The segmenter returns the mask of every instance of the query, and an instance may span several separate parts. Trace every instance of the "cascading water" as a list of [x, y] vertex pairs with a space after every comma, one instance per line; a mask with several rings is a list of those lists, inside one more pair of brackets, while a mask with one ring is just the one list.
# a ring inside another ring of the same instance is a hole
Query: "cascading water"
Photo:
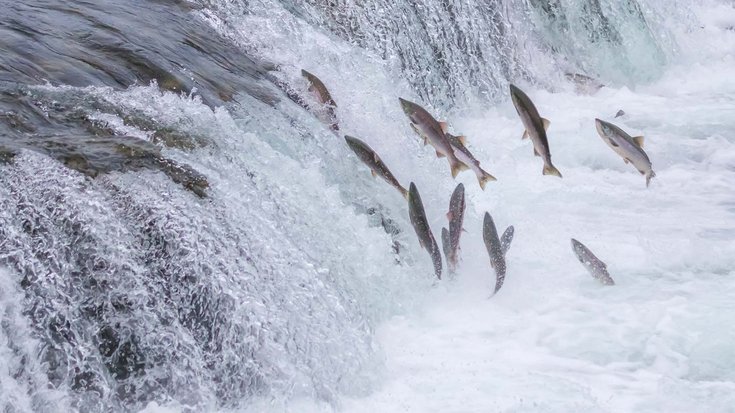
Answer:
[[[659, 78], [679, 56], [682, 42], [699, 26], [689, 3], [650, 0], [460, 1], [167, 1], [78, 2], [42, 0], [22, 4], [1, 1], [0, 28], [0, 406], [5, 412], [132, 411], [163, 405], [183, 411], [281, 410], [301, 399], [310, 407], [375, 410], [395, 404], [378, 393], [395, 373], [375, 334], [395, 314], [408, 315], [451, 287], [433, 288], [432, 267], [413, 234], [403, 198], [392, 187], [372, 178], [341, 139], [294, 100], [309, 100], [301, 68], [319, 75], [335, 98], [341, 131], [367, 140], [406, 187], [411, 180], [418, 184], [436, 236], [453, 186], [445, 160], [438, 160], [414, 138], [397, 103], [400, 95], [432, 106], [442, 115], [483, 114], [462, 119], [477, 157], [495, 171], [521, 171], [516, 176], [500, 173], [498, 185], [480, 194], [468, 179], [469, 223], [486, 208], [510, 209], [500, 199], [519, 207], [499, 220], [517, 219], [518, 239], [512, 253], [523, 255], [525, 236], [544, 244], [553, 230], [528, 217], [566, 203], [548, 192], [566, 193], [558, 182], [522, 180], [530, 149], [515, 146], [522, 130], [500, 109], [483, 109], [505, 100], [509, 81], [560, 92], [569, 88], [564, 73], [586, 73], [613, 85], [639, 85]], [[623, 167], [606, 163], [601, 151], [575, 138], [553, 144], [561, 165], [590, 173]], [[473, 258], [486, 252], [474, 241], [466, 241], [463, 280], [488, 271]], [[507, 319], [533, 326], [536, 311], [545, 325], [547, 302], [542, 309], [500, 311]], [[643, 106], [630, 105], [642, 114], [631, 122], [641, 127], [656, 123]], [[706, 230], [715, 246], [706, 257], [733, 249]], [[673, 153], [654, 165], [676, 169], [676, 162], [689, 162]], [[578, 211], [598, 204], [580, 189]], [[582, 101], [576, 96], [568, 101], [599, 108], [605, 99]], [[566, 132], [577, 121], [554, 112]], [[551, 252], [542, 252], [554, 272], [559, 263]], [[710, 136], [710, 129], [693, 126], [692, 135]], [[552, 336], [547, 348], [569, 350]], [[697, 263], [708, 274], [729, 271]], [[492, 138], [471, 140], [488, 128]], [[510, 272], [507, 292], [517, 298]], [[521, 280], [530, 289], [541, 277]], [[376, 394], [377, 401], [362, 404], [361, 398]], [[420, 381], [414, 388], [431, 388], [434, 384]], [[631, 363], [637, 363], [637, 348], [630, 350]], [[549, 93], [538, 99], [549, 108]], [[705, 214], [695, 222], [710, 226]], [[709, 159], [709, 151], [691, 155]], [[712, 205], [709, 217], [722, 212]], [[674, 234], [661, 232], [673, 244]]]
[[[311, 0], [304, 2], [274, 1], [253, 2], [245, 8], [224, 7], [219, 16], [247, 35], [241, 40], [274, 59], [281, 56], [284, 47], [311, 47], [310, 41], [299, 42], [313, 26], [324, 28], [353, 45], [376, 52], [382, 63], [400, 69], [400, 74], [424, 101], [439, 104], [457, 102], [497, 100], [506, 95], [507, 81], [514, 79], [526, 79], [548, 85], [558, 81], [564, 71], [583, 72], [614, 82], [649, 80], [663, 69], [675, 46], [654, 5], [633, 1], [570, 0], [566, 1], [524, 1], [520, 0], [456, 2], [370, 1], [329, 1]], [[293, 36], [294, 43], [269, 42], [265, 33], [271, 34], [273, 29], [280, 35]], [[677, 13], [685, 9], [682, 4]]]

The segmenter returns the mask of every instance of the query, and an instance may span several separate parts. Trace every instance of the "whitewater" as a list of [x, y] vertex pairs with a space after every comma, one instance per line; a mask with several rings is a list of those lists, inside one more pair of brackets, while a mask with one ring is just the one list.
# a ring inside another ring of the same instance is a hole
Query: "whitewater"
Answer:
[[[468, 136], [468, 146], [486, 169], [499, 179], [482, 192], [470, 171], [457, 177], [468, 190], [460, 269], [455, 276], [428, 289], [416, 310], [382, 322], [376, 333], [385, 356], [385, 370], [377, 390], [366, 397], [346, 398], [337, 410], [349, 412], [655, 412], [735, 412], [735, 335], [728, 326], [734, 321], [735, 209], [732, 190], [735, 177], [735, 36], [735, 11], [727, 5], [699, 11], [700, 30], [680, 41], [680, 57], [658, 80], [633, 87], [605, 87], [592, 95], [576, 94], [572, 84], [563, 84], [553, 93], [530, 86], [530, 95], [543, 116], [551, 120], [549, 136], [553, 159], [565, 178], [542, 177], [540, 159], [533, 156], [530, 142], [521, 140], [522, 126], [509, 99], [497, 105], [475, 105], [447, 116], [452, 131]], [[424, 197], [435, 236], [446, 223], [444, 215], [453, 185], [444, 160], [438, 160], [401, 126], [402, 114], [393, 109], [395, 94], [365, 82], [356, 70], [353, 80], [338, 76], [330, 83], [350, 127], [367, 140], [403, 180], [416, 182]], [[641, 134], [657, 175], [648, 189], [642, 176], [613, 153], [598, 136], [593, 124], [596, 116], [620, 125], [634, 136]], [[491, 212], [499, 228], [513, 224], [517, 232], [508, 256], [508, 274], [502, 291], [492, 297], [495, 276], [482, 240], [481, 219], [485, 211]], [[573, 236], [584, 242], [607, 263], [617, 286], [610, 288], [597, 283], [575, 259], [569, 241]], [[388, 114], [375, 123], [373, 110], [355, 107], [354, 96], [380, 103]], [[438, 170], [438, 174], [410, 174], [406, 169], [407, 157], [419, 157], [425, 163], [418, 168]], [[332, 410], [307, 403], [291, 406], [290, 411]]]
[[[25, 147], [0, 169], [0, 407], [10, 412], [97, 411], [189, 412], [735, 412], [735, 112], [735, 4], [726, 1], [660, 2], [559, 1], [568, 14], [538, 6], [547, 20], [527, 11], [544, 2], [429, 2], [409, 9], [406, 2], [232, 1], [187, 3], [185, 31], [211, 29], [254, 62], [238, 80], [231, 57], [217, 70], [218, 91], [198, 84], [209, 63], [176, 72], [200, 87], [181, 92], [162, 79], [125, 85], [52, 80], [21, 86], [18, 101], [32, 102], [50, 123], [64, 114], [111, 133], [159, 145], [162, 156], [207, 177], [206, 197], [202, 198], [170, 171], [120, 169], [92, 177], [68, 168], [69, 162]], [[429, 256], [418, 244], [403, 197], [358, 161], [344, 142], [344, 133], [362, 139], [377, 152], [403, 186], [417, 184], [433, 232], [438, 241], [453, 189], [463, 182], [467, 201], [458, 272], [436, 281]], [[399, 96], [420, 103], [458, 135], [466, 135], [468, 149], [495, 178], [482, 192], [471, 170], [452, 180], [448, 165], [412, 132], [398, 102]], [[552, 159], [564, 178], [545, 176], [506, 90], [511, 81], [528, 93], [542, 116], [551, 121], [548, 131]], [[651, 184], [607, 146], [595, 131], [594, 118], [615, 123], [634, 136], [642, 135], [656, 175]], [[301, 68], [319, 76], [337, 103], [338, 135], [272, 85], [305, 93]], [[499, 230], [515, 226], [503, 288], [494, 296], [495, 274], [482, 238], [482, 217], [491, 213]], [[615, 286], [600, 285], [576, 259], [569, 239], [579, 239], [607, 264]], [[564, 72], [587, 72], [606, 85], [592, 93], [580, 93]], [[159, 131], [204, 142], [181, 148], [155, 141]], [[0, 104], [12, 93], [0, 67]], [[9, 141], [0, 140], [0, 156]]]

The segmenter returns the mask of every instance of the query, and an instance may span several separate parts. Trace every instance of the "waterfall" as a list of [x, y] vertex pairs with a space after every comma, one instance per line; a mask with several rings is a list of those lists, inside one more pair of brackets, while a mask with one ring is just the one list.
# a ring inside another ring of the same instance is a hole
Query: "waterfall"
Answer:
[[422, 305], [426, 291], [436, 288], [432, 267], [414, 236], [403, 198], [392, 188], [373, 178], [342, 140], [292, 98], [307, 95], [301, 68], [319, 75], [335, 97], [341, 130], [372, 141], [402, 182], [416, 181], [431, 215], [440, 217], [453, 184], [444, 161], [435, 159], [412, 137], [396, 101], [400, 95], [422, 102], [442, 116], [491, 106], [506, 99], [508, 82], [521, 82], [552, 91], [567, 88], [564, 73], [583, 73], [612, 85], [641, 85], [659, 77], [679, 52], [676, 37], [693, 25], [686, 3], [655, 0], [505, 0], [485, 1], [341, 0], [103, 1], [92, 3], [51, 0], [26, 3], [3, 1], [0, 22], [0, 409], [10, 412], [95, 411], [137, 411], [155, 402], [201, 411], [245, 408], [254, 400], [286, 401], [304, 397], [338, 407], [340, 397], [366, 395], [378, 388], [384, 373], [384, 358], [374, 332], [382, 321]]

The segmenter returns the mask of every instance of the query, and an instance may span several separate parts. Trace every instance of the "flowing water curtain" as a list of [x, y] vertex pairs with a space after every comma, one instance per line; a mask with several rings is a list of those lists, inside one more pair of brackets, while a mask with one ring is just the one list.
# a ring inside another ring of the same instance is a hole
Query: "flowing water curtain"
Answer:
[[499, 97], [508, 78], [529, 77], [529, 69], [515, 56], [519, 45], [514, 35], [508, 15], [511, 2], [493, 1], [384, 1], [341, 0], [335, 1], [309, 0], [305, 2], [284, 2], [311, 22], [360, 47], [375, 51], [384, 59], [400, 67], [404, 75], [424, 101], [437, 105], [445, 105], [478, 97], [488, 101]]
[[[28, 389], [29, 400], [9, 400], [12, 411], [56, 411], [59, 407], [40, 396], [50, 385], [62, 393], [66, 403], [83, 411], [137, 410], [153, 399], [200, 406], [245, 404], [254, 396], [287, 398], [292, 395], [332, 400], [338, 392], [358, 392], [370, 385], [370, 378], [361, 379], [375, 365], [372, 327], [390, 305], [392, 292], [409, 289], [390, 287], [402, 271], [395, 265], [389, 237], [339, 202], [337, 189], [325, 194], [325, 183], [315, 169], [291, 157], [300, 150], [273, 149], [259, 128], [277, 119], [285, 142], [299, 142], [301, 137], [260, 92], [266, 88], [247, 75], [242, 51], [223, 43], [208, 26], [183, 24], [187, 12], [173, 20], [189, 37], [183, 38], [167, 29], [154, 41], [143, 41], [123, 55], [154, 56], [157, 63], [146, 63], [178, 74], [173, 63], [181, 57], [203, 82], [198, 85], [200, 92], [220, 74], [231, 79], [220, 83], [237, 87], [246, 117], [239, 128], [224, 107], [213, 110], [202, 100], [224, 104], [218, 97], [232, 93], [207, 93], [211, 100], [167, 91], [162, 83], [150, 83], [147, 75], [130, 70], [131, 81], [95, 87], [66, 87], [64, 77], [43, 76], [62, 86], [30, 86], [26, 73], [14, 72], [19, 82], [0, 84], [0, 167], [0, 266], [7, 266], [24, 307], [11, 309], [13, 318], [25, 316], [31, 334], [1, 334], [13, 343], [8, 352], [0, 347], [0, 365], [7, 366], [17, 388]], [[201, 170], [212, 185], [200, 199], [146, 163], [162, 153], [170, 159], [178, 158]], [[97, 66], [79, 66], [74, 57], [53, 50], [33, 54], [32, 58], [54, 68], [77, 65], [87, 71], [78, 81], [84, 86], [94, 78], [104, 85], [108, 79]], [[130, 34], [80, 18], [75, 24], [102, 37], [105, 29], [132, 40]], [[103, 59], [110, 73], [130, 69], [128, 60]], [[92, 173], [78, 166], [85, 160], [104, 164]], [[91, 142], [106, 144], [104, 156], [89, 152]], [[23, 38], [3, 57], [14, 62], [16, 50], [23, 50]], [[168, 45], [193, 45], [199, 58], [188, 60], [192, 53]], [[43, 34], [63, 44], [65, 32], [49, 31]], [[42, 19], [25, 19], [25, 7], [20, 7], [18, 20], [32, 24]], [[15, 296], [1, 295], [2, 307], [19, 300]], [[356, 240], [335, 253], [334, 246], [352, 238]], [[329, 156], [316, 149], [309, 155], [319, 159]], [[56, 21], [61, 18], [50, 12], [43, 20]], [[142, 146], [123, 145], [137, 139]], [[215, 69], [225, 61], [228, 71]]]
[[668, 57], [673, 52], [672, 45], [664, 41], [666, 28], [651, 20], [655, 20], [654, 16], [646, 4], [633, 0], [618, 1], [600, 0], [530, 0], [532, 20], [539, 33], [538, 39], [554, 54], [563, 59], [562, 64], [568, 71], [580, 71], [593, 76], [600, 76], [606, 81], [620, 84], [650, 81], [665, 67]]
[[423, 100], [436, 105], [450, 105], [479, 98], [485, 101], [495, 101], [505, 96], [507, 82], [522, 79], [550, 87], [567, 71], [600, 75], [604, 81], [616, 83], [632, 83], [650, 80], [660, 73], [673, 49], [672, 43], [667, 41], [667, 30], [649, 5], [635, 0], [566, 0], [424, 1], [308, 0], [304, 2], [281, 0], [284, 7], [300, 17], [358, 46], [378, 53], [380, 57], [398, 66]]

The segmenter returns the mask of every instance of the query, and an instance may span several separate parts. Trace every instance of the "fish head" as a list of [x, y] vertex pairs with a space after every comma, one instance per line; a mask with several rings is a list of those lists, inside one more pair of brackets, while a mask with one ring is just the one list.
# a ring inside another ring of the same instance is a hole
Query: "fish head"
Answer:
[[412, 102], [406, 100], [402, 98], [399, 98], [399, 101], [404, 112], [409, 118], [413, 123], [418, 123], [415, 118], [415, 115], [417, 111], [418, 105]]
[[462, 207], [464, 207], [464, 195], [465, 189], [463, 183], [459, 183], [456, 187], [451, 196], [451, 203], [460, 202], [461, 200], [462, 204]]
[[353, 136], [345, 135], [345, 140], [348, 145], [353, 152], [361, 159], [365, 162], [365, 158], [375, 156], [374, 152], [366, 143], [359, 139]]
[[582, 243], [573, 238], [571, 240], [572, 247], [575, 253], [575, 254], [580, 262], [584, 263], [583, 253], [585, 248]]
[[511, 83], [509, 86], [511, 99], [516, 109], [520, 115], [521, 111], [526, 112], [526, 106], [527, 106], [526, 102], [530, 100], [527, 96], [521, 89]]
[[409, 209], [409, 214], [413, 214], [421, 208], [423, 208], [421, 199], [416, 186], [412, 181], [409, 187], [408, 197]]
[[344, 138], [347, 143], [353, 150], [361, 145], [358, 144], [361, 143], [357, 138], [347, 135], [345, 135]]
[[409, 187], [408, 196], [407, 198], [408, 202], [409, 216], [411, 223], [415, 228], [416, 224], [417, 214], [417, 199], [419, 203], [420, 200], [416, 186], [412, 181]]
[[614, 135], [614, 130], [613, 126], [609, 123], [596, 118], [595, 121], [596, 128], [601, 137], [608, 137], [608, 138]]

